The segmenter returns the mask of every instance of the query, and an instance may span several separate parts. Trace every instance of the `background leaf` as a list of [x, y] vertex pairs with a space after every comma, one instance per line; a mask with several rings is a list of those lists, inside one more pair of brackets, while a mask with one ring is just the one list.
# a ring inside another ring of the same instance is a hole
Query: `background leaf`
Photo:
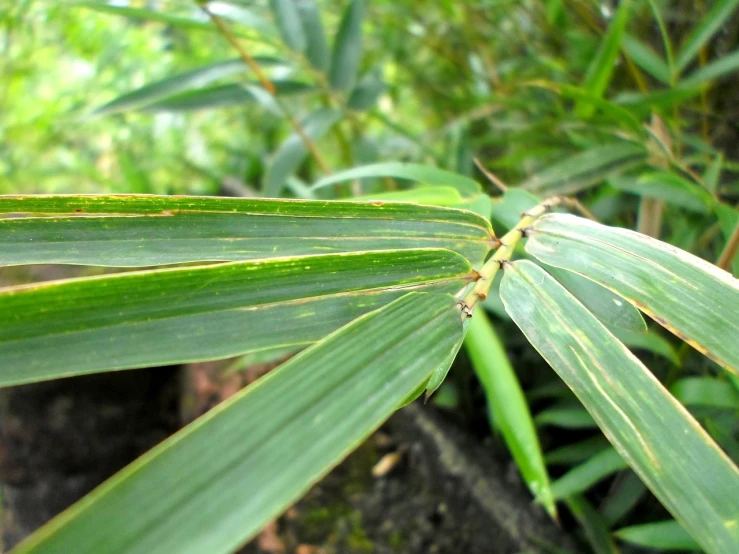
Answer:
[[270, 0], [270, 6], [284, 42], [290, 49], [301, 53], [306, 50], [308, 42], [300, 13], [299, 13], [296, 0]]
[[485, 312], [479, 309], [475, 312], [467, 331], [465, 346], [469, 354], [474, 370], [484, 389], [487, 401], [491, 424], [500, 430], [522, 476], [531, 491], [552, 517], [556, 517], [556, 509], [553, 499], [548, 475], [535, 426], [526, 400], [514, 370], [509, 361], [503, 345]]
[[[296, 172], [301, 163], [308, 157], [308, 150], [302, 137], [296, 132], [288, 137], [272, 158], [265, 174], [263, 188], [266, 197], [279, 197], [289, 177]], [[306, 135], [313, 141], [317, 141], [330, 130], [332, 126], [338, 122], [342, 116], [341, 112], [332, 108], [319, 108], [301, 121], [301, 125]]]
[[305, 53], [313, 68], [319, 71], [324, 72], [328, 69], [330, 61], [330, 53], [326, 39], [321, 19], [321, 15], [317, 4], [315, 0], [296, 0], [297, 7], [301, 20], [306, 39], [306, 46]]
[[677, 550], [681, 551], [688, 550], [698, 550], [700, 546], [682, 527], [678, 522], [673, 520], [639, 525], [623, 528], [615, 532], [614, 536], [625, 542], [649, 548], [658, 549], [668, 551]]
[[365, 8], [364, 0], [350, 0], [345, 11], [333, 46], [329, 79], [332, 88], [341, 91], [351, 89], [356, 80], [362, 55], [362, 23], [364, 18]]
[[739, 0], [716, 0], [697, 26], [693, 28], [691, 32], [681, 45], [680, 49], [676, 57], [676, 68], [679, 73], [690, 63], [700, 50], [721, 27], [739, 5]]

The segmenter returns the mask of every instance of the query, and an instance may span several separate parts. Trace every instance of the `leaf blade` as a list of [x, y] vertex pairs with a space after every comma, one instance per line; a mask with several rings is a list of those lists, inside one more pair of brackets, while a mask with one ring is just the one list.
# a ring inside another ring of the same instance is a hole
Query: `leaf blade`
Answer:
[[342, 18], [339, 29], [334, 42], [329, 75], [329, 81], [332, 88], [340, 91], [350, 89], [356, 81], [362, 54], [362, 27], [365, 11], [365, 0], [350, 0]]
[[571, 215], [561, 214], [549, 214], [535, 223], [533, 235], [526, 245], [526, 250], [543, 262], [578, 273], [610, 289], [633, 304], [656, 321], [731, 372], [739, 372], [739, 355], [733, 337], [739, 336], [739, 323], [735, 316], [739, 309], [739, 284], [731, 275], [701, 259], [662, 242], [629, 230], [612, 228]]
[[0, 197], [0, 264], [7, 265], [57, 263], [129, 267], [140, 267], [200, 261], [231, 261], [337, 252], [435, 247], [454, 250], [471, 259], [473, 264], [479, 264], [492, 246], [490, 223], [475, 214], [453, 209], [382, 202], [375, 203], [168, 196], [10, 196]]
[[520, 261], [507, 266], [501, 286], [501, 296], [510, 315], [532, 344], [580, 399], [617, 450], [671, 513], [684, 525], [706, 550], [713, 552], [733, 551], [739, 542], [739, 530], [736, 525], [739, 490], [739, 471], [685, 409], [668, 393], [651, 373], [591, 314], [548, 274], [531, 262]]
[[431, 367], [462, 341], [462, 328], [459, 309], [452, 295], [412, 293], [349, 324], [216, 408], [123, 470], [81, 502], [38, 531], [17, 549], [21, 554], [60, 551], [150, 553], [212, 553], [233, 551], [279, 514], [392, 414], [402, 400], [428, 377]]
[[458, 291], [465, 286], [471, 270], [468, 261], [448, 251], [430, 250], [408, 250], [299, 257], [140, 272], [70, 280], [0, 290], [0, 387], [89, 373], [217, 359], [276, 348], [304, 348], [357, 317], [414, 290]]

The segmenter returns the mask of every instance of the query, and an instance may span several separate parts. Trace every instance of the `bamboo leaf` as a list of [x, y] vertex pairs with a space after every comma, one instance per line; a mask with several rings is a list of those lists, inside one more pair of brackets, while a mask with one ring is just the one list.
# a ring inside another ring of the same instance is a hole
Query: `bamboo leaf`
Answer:
[[343, 182], [364, 178], [387, 177], [418, 182], [428, 185], [443, 186], [450, 186], [456, 188], [464, 200], [472, 200], [481, 193], [481, 186], [475, 181], [462, 175], [437, 168], [418, 164], [394, 162], [387, 162], [368, 165], [342, 171], [323, 178], [315, 182], [311, 188], [317, 189]]
[[739, 5], [739, 0], [717, 0], [708, 12], [683, 42], [676, 57], [676, 68], [677, 72], [681, 72], [690, 63], [700, 50], [721, 27], [728, 19]]
[[647, 152], [643, 145], [627, 142], [618, 142], [592, 148], [574, 155], [553, 165], [531, 177], [519, 185], [524, 189], [544, 196], [576, 193], [600, 182], [614, 174], [635, 166], [646, 160]]
[[323, 255], [127, 273], [5, 289], [0, 289], [0, 387], [79, 374], [216, 359], [271, 349], [302, 349], [364, 313], [384, 305], [411, 290], [426, 289], [456, 293], [469, 282], [471, 268], [468, 262], [452, 252], [432, 249]]
[[537, 425], [543, 426], [548, 425], [568, 429], [587, 429], [596, 427], [596, 423], [585, 409], [579, 408], [558, 408], [556, 407], [543, 410], [536, 415], [534, 419]]
[[307, 46], [307, 40], [305, 31], [297, 5], [296, 0], [270, 0], [270, 6], [281, 35], [284, 42], [290, 49], [301, 53], [305, 51]]
[[431, 370], [461, 344], [463, 334], [459, 306], [451, 295], [411, 293], [380, 309], [359, 318], [297, 356], [150, 451], [30, 537], [16, 549], [19, 554], [60, 552], [149, 554], [190, 553], [215, 554], [233, 552], [304, 493], [391, 415], [404, 398], [428, 379]]
[[571, 465], [586, 460], [604, 450], [609, 444], [605, 438], [600, 434], [596, 436], [573, 444], [560, 447], [545, 454], [545, 458], [547, 465], [562, 464]]
[[549, 266], [547, 270], [555, 279], [572, 293], [589, 311], [610, 328], [614, 328], [633, 333], [647, 333], [647, 326], [640, 312], [631, 304], [625, 301], [619, 296], [602, 286], [573, 272]]
[[[170, 96], [143, 107], [142, 110], [149, 113], [166, 112], [185, 112], [206, 109], [221, 108], [245, 104], [261, 100], [255, 91], [262, 87], [253, 83], [232, 83], [198, 89]], [[308, 92], [314, 89], [304, 82], [284, 80], [275, 80], [270, 82], [280, 96], [284, 96]]]
[[659, 199], [694, 212], [708, 214], [714, 202], [710, 193], [696, 184], [668, 171], [640, 173], [636, 176], [629, 176], [621, 175], [612, 177], [609, 182], [613, 187], [624, 192], [629, 192], [644, 197]]
[[[248, 71], [246, 64], [241, 59], [235, 59], [209, 65], [157, 81], [125, 94], [93, 111], [94, 115], [105, 115], [127, 111], [144, 107], [164, 98], [190, 90], [202, 87], [220, 79]], [[255, 61], [261, 65], [275, 65], [281, 63], [277, 58], [256, 57]]]
[[527, 260], [506, 265], [501, 288], [501, 296], [508, 312], [533, 345], [578, 397], [617, 450], [663, 504], [707, 551], [718, 553], [735, 551], [739, 545], [739, 471], [685, 409], [666, 391], [655, 377], [591, 314], [545, 271]]
[[700, 545], [693, 539], [677, 521], [670, 520], [659, 522], [632, 526], [620, 529], [615, 532], [614, 536], [625, 542], [636, 545], [666, 551], [678, 550], [679, 551], [700, 549]]
[[331, 87], [337, 90], [350, 90], [356, 81], [362, 54], [362, 27], [365, 11], [365, 0], [350, 0], [342, 18], [340, 26], [334, 42], [331, 61], [329, 80]]
[[539, 440], [525, 396], [500, 339], [485, 312], [478, 309], [474, 314], [465, 338], [465, 345], [470, 357], [474, 370], [484, 389], [491, 421], [499, 428], [524, 480], [531, 491], [551, 516], [556, 518], [556, 509], [551, 492], [549, 476], [545, 465]]
[[306, 39], [306, 46], [305, 53], [313, 68], [321, 72], [325, 72], [328, 69], [330, 61], [330, 53], [322, 24], [320, 11], [315, 0], [296, 0], [297, 7]]
[[611, 526], [622, 519], [634, 509], [645, 496], [648, 492], [646, 487], [637, 475], [632, 470], [624, 473], [617, 477], [614, 483], [610, 488], [609, 494], [600, 507], [600, 512], [608, 523]]
[[730, 371], [739, 372], [739, 352], [735, 339], [739, 334], [739, 283], [728, 273], [701, 259], [662, 242], [629, 230], [612, 228], [575, 216], [563, 214], [549, 214], [534, 223], [534, 231], [526, 246], [526, 251], [545, 263], [576, 272], [610, 289], [636, 306], [663, 326]]
[[[263, 189], [266, 197], [279, 197], [289, 177], [296, 172], [303, 161], [307, 158], [309, 153], [304, 140], [298, 132], [291, 134], [274, 155], [270, 162], [265, 175]], [[342, 116], [341, 112], [332, 108], [319, 108], [305, 117], [301, 124], [304, 132], [310, 140], [317, 141], [324, 135], [339, 121]]]
[[380, 97], [388, 87], [382, 78], [381, 72], [377, 71], [370, 71], [360, 80], [356, 87], [353, 88], [347, 101], [347, 106], [351, 109], [361, 111], [365, 111], [373, 108]]
[[579, 465], [573, 468], [552, 483], [552, 493], [555, 499], [559, 500], [574, 494], [582, 493], [600, 481], [616, 472], [628, 468], [627, 464], [613, 447], [608, 447], [594, 455]]
[[419, 248], [447, 248], [468, 257], [475, 266], [481, 262], [493, 244], [489, 222], [471, 212], [398, 203], [375, 203], [162, 196], [84, 196], [0, 196], [0, 263], [7, 265], [54, 263], [140, 267], [199, 261], [230, 261], [355, 251]]

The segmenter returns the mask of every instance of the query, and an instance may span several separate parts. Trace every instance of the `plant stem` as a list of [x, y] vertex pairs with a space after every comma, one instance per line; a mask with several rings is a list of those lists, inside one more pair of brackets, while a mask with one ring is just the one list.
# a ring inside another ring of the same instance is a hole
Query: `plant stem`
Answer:
[[274, 85], [265, 75], [258, 64], [248, 53], [231, 31], [223, 19], [211, 12], [205, 3], [197, 3], [208, 16], [224, 37], [235, 49], [246, 64], [254, 73], [262, 85], [272, 96], [279, 109], [288, 120], [291, 126], [303, 142], [323, 173], [327, 174], [331, 172], [330, 168], [312, 139], [308, 136], [300, 122], [295, 118], [279, 96]]
[[473, 309], [479, 300], [485, 300], [498, 270], [506, 263], [508, 263], [518, 243], [526, 234], [528, 229], [536, 220], [555, 206], [560, 204], [579, 205], [579, 202], [563, 197], [554, 197], [544, 201], [533, 208], [523, 213], [519, 223], [499, 240], [499, 246], [496, 252], [483, 266], [478, 272], [478, 278], [473, 287], [461, 302], [463, 305], [462, 318], [470, 317]]
[[737, 223], [718, 260], [716, 265], [721, 268], [728, 271], [728, 269], [739, 247], [739, 223]]

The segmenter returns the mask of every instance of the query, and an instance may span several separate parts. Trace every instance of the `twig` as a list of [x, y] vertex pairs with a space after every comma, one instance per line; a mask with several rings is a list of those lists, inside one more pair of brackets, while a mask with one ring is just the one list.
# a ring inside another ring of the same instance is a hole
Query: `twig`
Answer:
[[720, 268], [728, 271], [730, 265], [739, 248], [739, 223], [737, 223], [716, 264]]
[[478, 169], [484, 174], [486, 178], [494, 184], [501, 192], [505, 192], [508, 188], [506, 184], [495, 175], [484, 167], [477, 157], [474, 157], [473, 160]]
[[329, 166], [312, 140], [307, 134], [301, 124], [292, 114], [278, 95], [277, 91], [273, 83], [266, 77], [258, 63], [252, 58], [230, 30], [224, 20], [210, 11], [205, 3], [198, 1], [199, 6], [211, 20], [225, 38], [235, 49], [246, 64], [254, 73], [264, 88], [271, 94], [279, 108], [288, 120], [294, 130], [303, 142], [307, 149], [318, 165], [323, 173], [329, 174], [331, 170]]

